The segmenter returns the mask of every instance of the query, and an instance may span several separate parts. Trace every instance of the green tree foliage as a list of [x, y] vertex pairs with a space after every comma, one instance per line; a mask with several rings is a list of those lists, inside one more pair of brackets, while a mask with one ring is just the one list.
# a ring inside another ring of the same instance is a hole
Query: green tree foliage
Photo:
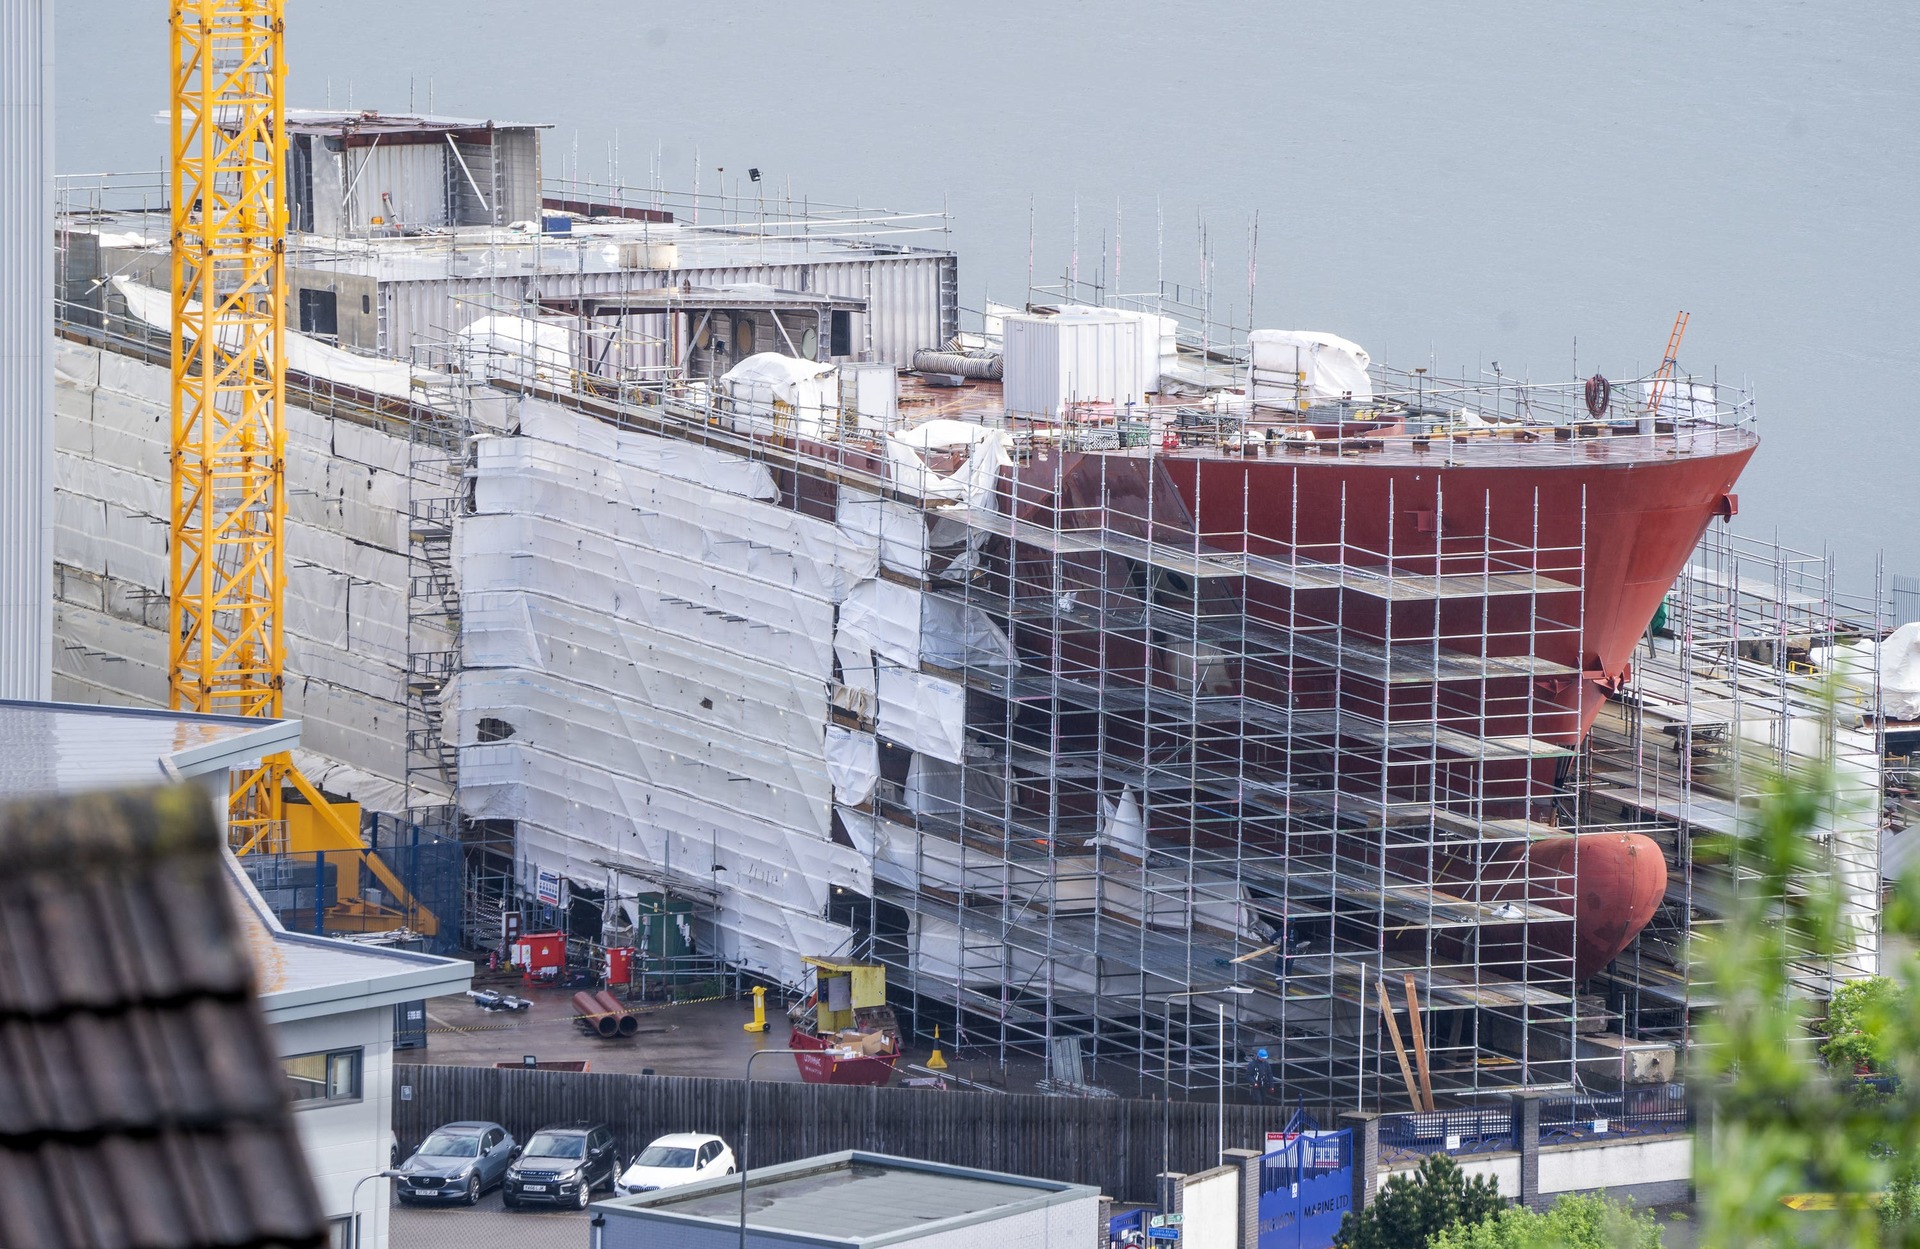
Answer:
[[1901, 1006], [1899, 983], [1883, 975], [1846, 983], [1833, 993], [1820, 1031], [1826, 1038], [1819, 1047], [1821, 1055], [1833, 1069], [1842, 1073], [1863, 1069], [1876, 1072], [1882, 1069], [1887, 1059], [1884, 1039], [1890, 1029], [1892, 1013]]
[[[1829, 775], [1778, 778], [1746, 828], [1718, 848], [1740, 870], [1740, 890], [1717, 904], [1725, 920], [1717, 935], [1699, 942], [1718, 1007], [1700, 1032], [1701, 1045], [1690, 1059], [1689, 1083], [1712, 1099], [1711, 1129], [1697, 1176], [1702, 1249], [1817, 1244], [1837, 1249], [1887, 1245], [1920, 1248], [1920, 1222], [1913, 1219], [1910, 1185], [1890, 1186], [1913, 1175], [1920, 1156], [1920, 962], [1900, 949], [1920, 932], [1920, 878], [1906, 881], [1885, 909], [1883, 970], [1891, 973], [1889, 988], [1847, 992], [1840, 1005], [1860, 1031], [1828, 1067], [1812, 1060], [1819, 1014], [1805, 971], [1856, 942], [1842, 907], [1842, 876], [1826, 831], [1836, 790]], [[1781, 1199], [1804, 1193], [1834, 1194], [1836, 1210], [1815, 1214], [1789, 1208]], [[1871, 1056], [1887, 1079], [1868, 1086], [1852, 1074], [1854, 1053]]]
[[1518, 1206], [1505, 1208], [1484, 1221], [1446, 1228], [1427, 1240], [1427, 1249], [1662, 1249], [1661, 1230], [1652, 1215], [1631, 1209], [1602, 1196], [1570, 1194], [1559, 1197], [1545, 1213], [1537, 1213]]
[[1346, 1214], [1334, 1242], [1337, 1249], [1420, 1249], [1434, 1234], [1456, 1225], [1477, 1223], [1498, 1213], [1506, 1205], [1493, 1181], [1483, 1176], [1468, 1180], [1451, 1158], [1439, 1154], [1426, 1157], [1412, 1178], [1400, 1174], [1390, 1178], [1373, 1203], [1363, 1211]]

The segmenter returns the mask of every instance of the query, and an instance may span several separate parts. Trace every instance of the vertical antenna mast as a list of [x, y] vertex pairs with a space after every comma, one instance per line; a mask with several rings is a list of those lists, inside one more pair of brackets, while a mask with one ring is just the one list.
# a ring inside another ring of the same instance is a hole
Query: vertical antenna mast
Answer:
[[[169, 685], [171, 705], [182, 711], [277, 718], [282, 712], [284, 528], [284, 211], [281, 194], [286, 158], [284, 118], [283, 0], [175, 0], [171, 7], [172, 401]], [[279, 835], [282, 785], [291, 758], [283, 752], [236, 779], [231, 796], [230, 834], [239, 847]]]

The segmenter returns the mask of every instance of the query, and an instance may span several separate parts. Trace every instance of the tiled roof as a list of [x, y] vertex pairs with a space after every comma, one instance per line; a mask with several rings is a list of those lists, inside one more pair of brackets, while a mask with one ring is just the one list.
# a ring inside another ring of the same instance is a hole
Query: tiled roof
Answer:
[[31, 801], [0, 807], [0, 1155], [0, 1244], [10, 1248], [184, 1249], [324, 1245], [326, 1230], [284, 1096], [282, 1070], [252, 987], [249, 961], [221, 865], [222, 839], [202, 790], [181, 788]]

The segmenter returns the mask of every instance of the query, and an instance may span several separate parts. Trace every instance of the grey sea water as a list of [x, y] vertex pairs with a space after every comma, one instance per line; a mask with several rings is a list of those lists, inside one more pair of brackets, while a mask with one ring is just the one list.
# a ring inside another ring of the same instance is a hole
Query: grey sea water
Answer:
[[[1910, 395], [1920, 357], [1920, 7], [1894, 0], [1839, 5], [1768, 0], [1386, 0], [1341, 4], [976, 1], [967, 5], [724, 3], [295, 0], [289, 20], [290, 96], [295, 105], [407, 109], [508, 120], [550, 122], [547, 171], [603, 180], [615, 165], [622, 181], [690, 187], [697, 155], [706, 191], [757, 166], [770, 184], [821, 200], [952, 212], [966, 305], [1024, 295], [1031, 231], [1036, 272], [1057, 277], [1077, 254], [1083, 279], [1103, 269], [1125, 289], [1201, 280], [1201, 227], [1212, 241], [1215, 305], [1247, 308], [1249, 223], [1258, 212], [1256, 323], [1342, 333], [1384, 360], [1564, 380], [1597, 370], [1623, 377], [1656, 366], [1676, 310], [1692, 313], [1681, 364], [1753, 386], [1764, 444], [1741, 486], [1743, 533], [1837, 553], [1843, 582], [1864, 589], [1880, 548], [1892, 570], [1920, 574], [1920, 431]], [[63, 171], [157, 169], [165, 159], [166, 7], [146, 0], [92, 0], [59, 8], [58, 164]]]

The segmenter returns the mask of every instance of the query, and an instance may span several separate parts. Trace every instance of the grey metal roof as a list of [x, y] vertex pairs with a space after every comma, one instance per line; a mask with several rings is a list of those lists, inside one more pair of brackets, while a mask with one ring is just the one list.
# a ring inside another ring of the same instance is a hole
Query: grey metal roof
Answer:
[[299, 721], [250, 719], [76, 704], [0, 701], [0, 799], [146, 785], [223, 770], [299, 744]]
[[[980, 1223], [1037, 1207], [1098, 1196], [1094, 1188], [890, 1156], [850, 1151], [752, 1171], [747, 1174], [747, 1222], [751, 1229], [820, 1241], [867, 1246]], [[730, 1177], [682, 1188], [618, 1199], [598, 1206], [610, 1216], [703, 1221], [739, 1226], [739, 1184]]]

